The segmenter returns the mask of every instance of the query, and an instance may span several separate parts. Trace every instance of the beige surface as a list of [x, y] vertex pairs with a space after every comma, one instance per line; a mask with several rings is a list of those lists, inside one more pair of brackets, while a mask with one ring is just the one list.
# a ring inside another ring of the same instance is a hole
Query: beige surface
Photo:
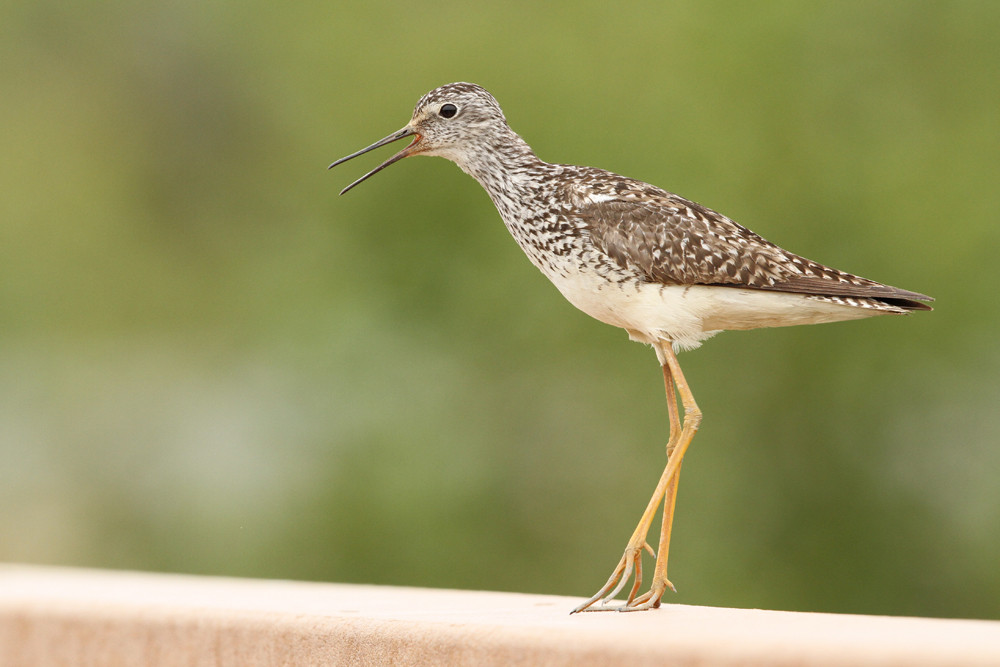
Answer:
[[235, 579], [8, 565], [0, 567], [0, 665], [7, 667], [62, 665], [157, 665], [504, 664], [573, 665], [603, 664], [720, 665], [1000, 665], [1000, 622], [849, 616], [665, 605], [659, 610], [634, 614], [611, 613], [567, 615], [578, 599], [549, 596]]

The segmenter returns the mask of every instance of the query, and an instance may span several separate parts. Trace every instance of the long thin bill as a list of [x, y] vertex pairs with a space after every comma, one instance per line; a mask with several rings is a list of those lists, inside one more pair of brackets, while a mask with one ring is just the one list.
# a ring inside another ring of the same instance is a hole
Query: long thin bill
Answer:
[[[412, 128], [406, 127], [376, 142], [369, 146], [336, 161], [329, 165], [329, 169], [368, 152], [408, 136], [412, 136], [417, 134]], [[340, 193], [342, 195], [373, 175], [390, 165], [409, 155], [409, 148], [413, 146], [419, 139], [419, 134], [416, 139], [404, 149], [344, 188]]]

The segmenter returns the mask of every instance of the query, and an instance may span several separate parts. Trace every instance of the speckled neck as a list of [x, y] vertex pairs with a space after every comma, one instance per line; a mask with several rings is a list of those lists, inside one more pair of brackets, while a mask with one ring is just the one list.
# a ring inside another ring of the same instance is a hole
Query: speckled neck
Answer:
[[478, 181], [494, 201], [511, 197], [523, 196], [531, 187], [537, 187], [537, 183], [532, 183], [540, 171], [549, 165], [537, 157], [529, 145], [509, 127], [495, 128], [489, 135], [469, 146], [454, 160], [461, 169]]

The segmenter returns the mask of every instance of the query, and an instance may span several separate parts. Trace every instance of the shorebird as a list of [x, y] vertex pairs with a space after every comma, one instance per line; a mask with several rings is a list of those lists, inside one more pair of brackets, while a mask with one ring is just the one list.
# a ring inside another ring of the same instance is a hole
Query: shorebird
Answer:
[[[486, 190], [511, 234], [530, 260], [574, 306], [598, 320], [625, 329], [631, 340], [652, 345], [662, 369], [670, 423], [665, 469], [621, 558], [604, 587], [570, 613], [605, 610], [636, 611], [658, 607], [667, 588], [676, 590], [667, 577], [668, 552], [680, 470], [685, 454], [703, 418], [678, 362], [676, 351], [693, 349], [721, 331], [831, 322], [930, 309], [931, 297], [880, 283], [819, 264], [781, 248], [717, 212], [652, 185], [600, 169], [543, 162], [509, 125], [495, 97], [478, 85], [459, 82], [438, 87], [421, 97], [404, 128], [331, 164], [330, 168], [397, 140], [413, 137], [406, 147], [341, 191], [341, 195], [391, 164], [412, 155], [441, 156], [454, 162]], [[643, 550], [656, 558], [650, 589], [641, 594]], [[661, 501], [664, 507], [657, 551], [651, 548], [646, 539]], [[611, 604], [630, 579], [634, 582], [624, 603]]]

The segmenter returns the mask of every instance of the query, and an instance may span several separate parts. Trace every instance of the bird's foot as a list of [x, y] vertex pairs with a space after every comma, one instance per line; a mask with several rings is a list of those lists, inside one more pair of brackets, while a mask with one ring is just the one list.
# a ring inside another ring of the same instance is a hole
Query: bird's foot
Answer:
[[[571, 614], [586, 611], [638, 611], [658, 607], [662, 596], [668, 587], [676, 592], [672, 583], [664, 577], [655, 576], [649, 591], [637, 597], [638, 591], [642, 583], [642, 553], [644, 549], [656, 558], [655, 552], [644, 540], [640, 546], [629, 545], [608, 581], [596, 594], [574, 609]], [[627, 600], [622, 604], [610, 604], [632, 576], [634, 572], [634, 582]]]
[[676, 593], [676, 589], [672, 583], [666, 579], [658, 582], [655, 577], [650, 590], [624, 605], [618, 607], [617, 611], [627, 612], [640, 611], [657, 608], [660, 606], [662, 597], [668, 588]]

